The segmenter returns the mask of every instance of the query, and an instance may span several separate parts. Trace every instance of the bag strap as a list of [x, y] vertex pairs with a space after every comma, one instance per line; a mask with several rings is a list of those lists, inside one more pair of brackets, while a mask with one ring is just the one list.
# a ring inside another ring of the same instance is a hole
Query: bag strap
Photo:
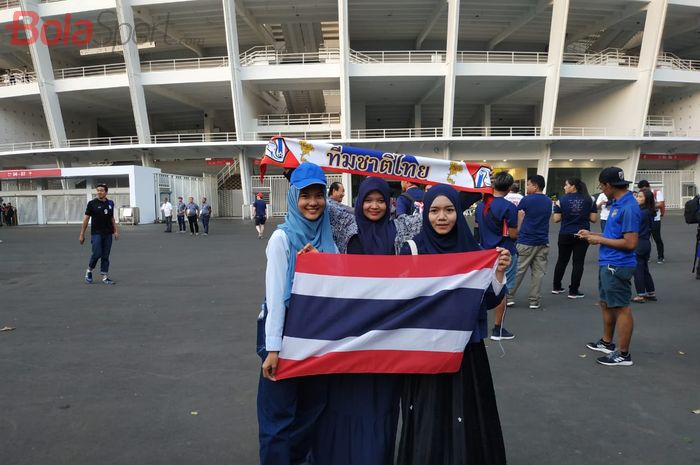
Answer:
[[417, 245], [416, 244], [414, 240], [409, 240], [405, 242], [409, 245], [409, 246], [412, 255], [418, 255]]

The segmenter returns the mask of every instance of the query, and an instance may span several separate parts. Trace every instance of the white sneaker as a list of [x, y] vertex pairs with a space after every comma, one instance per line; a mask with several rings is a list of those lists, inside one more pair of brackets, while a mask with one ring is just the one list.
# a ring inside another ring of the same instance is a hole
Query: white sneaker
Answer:
[[530, 304], [529, 307], [529, 309], [539, 309], [541, 308], [541, 304]]

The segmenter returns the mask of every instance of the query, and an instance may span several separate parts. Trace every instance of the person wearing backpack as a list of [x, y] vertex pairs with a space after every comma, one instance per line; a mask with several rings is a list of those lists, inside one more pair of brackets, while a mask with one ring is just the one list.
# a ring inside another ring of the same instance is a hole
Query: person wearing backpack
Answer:
[[700, 268], [697, 264], [700, 257], [700, 193], [692, 199], [686, 202], [684, 209], [684, 219], [687, 224], [697, 224], [696, 245], [694, 262], [692, 271], [696, 273], [696, 279], [700, 280]]
[[401, 181], [401, 187], [403, 192], [399, 197], [397, 201], [396, 218], [404, 214], [412, 215], [417, 210], [422, 210], [422, 205], [424, 196], [424, 192], [415, 184], [409, 181]]

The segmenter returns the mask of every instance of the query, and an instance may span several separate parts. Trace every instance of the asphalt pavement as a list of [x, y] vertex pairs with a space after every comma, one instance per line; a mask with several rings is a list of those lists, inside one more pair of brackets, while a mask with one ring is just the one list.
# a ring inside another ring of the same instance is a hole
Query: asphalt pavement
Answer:
[[[113, 247], [111, 276], [118, 285], [85, 284], [82, 279], [91, 250], [78, 244], [79, 226], [0, 227], [0, 326], [16, 329], [0, 332], [0, 465], [151, 465], [252, 465], [257, 463], [257, 428], [255, 408], [259, 361], [254, 352], [256, 319], [264, 293], [265, 241], [259, 241], [250, 221], [214, 220], [209, 237], [164, 233], [162, 225], [125, 226]], [[607, 464], [700, 464], [700, 282], [691, 274], [694, 228], [683, 223], [680, 213], [670, 213], [664, 220], [662, 233], [667, 247], [665, 264], [650, 263], [660, 301], [634, 306], [635, 330], [631, 348], [633, 367], [605, 367], [594, 363], [599, 354], [584, 347], [601, 336], [602, 324], [597, 302], [597, 247], [589, 248], [582, 290], [587, 298], [575, 301], [550, 293], [552, 272], [556, 258], [556, 225], [552, 226], [550, 260], [544, 287], [543, 310], [529, 310], [526, 305], [527, 277], [515, 305], [507, 311], [505, 326], [517, 336], [513, 341], [487, 341], [509, 464]]]

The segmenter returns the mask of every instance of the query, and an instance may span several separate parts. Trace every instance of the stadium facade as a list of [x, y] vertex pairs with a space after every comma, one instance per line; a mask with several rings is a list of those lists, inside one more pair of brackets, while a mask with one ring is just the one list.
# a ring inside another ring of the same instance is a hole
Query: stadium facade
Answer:
[[[667, 206], [679, 208], [700, 182], [700, 0], [301, 0], [52, 0], [0, 0], [0, 171], [135, 164], [183, 175], [216, 174], [218, 188], [230, 195], [216, 207], [238, 215], [256, 189], [270, 192], [275, 184], [255, 182], [256, 160], [262, 153], [265, 142], [274, 135], [338, 142], [393, 152], [491, 163], [496, 168], [509, 169], [519, 181], [536, 172], [547, 176], [550, 193], [560, 191], [564, 176], [580, 176], [594, 192], [600, 167], [618, 164], [631, 176], [643, 176], [666, 190]], [[41, 180], [4, 179], [0, 195], [46, 189]]]

